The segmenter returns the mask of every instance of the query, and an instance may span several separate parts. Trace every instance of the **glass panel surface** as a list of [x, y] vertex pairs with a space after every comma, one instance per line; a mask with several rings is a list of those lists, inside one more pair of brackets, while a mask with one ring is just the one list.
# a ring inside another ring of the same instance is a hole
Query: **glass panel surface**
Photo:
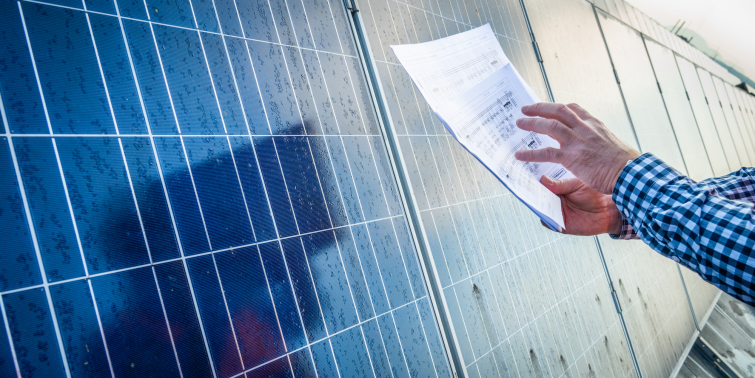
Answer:
[[[394, 130], [407, 176], [431, 259], [430, 265], [440, 284], [442, 308], [449, 320], [450, 337], [458, 348], [459, 358], [467, 376], [561, 376], [566, 371], [575, 372], [582, 360], [597, 375], [623, 376], [633, 369], [610, 296], [594, 239], [562, 236], [548, 231], [479, 163], [450, 136], [431, 111], [389, 48], [392, 44], [421, 42], [457, 33], [489, 22], [514, 65], [543, 100], [548, 98], [518, 1], [448, 2], [414, 2], [410, 5], [391, 0], [374, 0], [359, 2], [386, 101], [390, 127]], [[576, 6], [591, 12], [584, 4], [574, 2], [559, 6]], [[481, 9], [479, 17], [472, 17], [472, 9]], [[527, 3], [529, 15], [537, 12]]]
[[752, 102], [754, 96], [746, 93], [742, 93], [741, 97], [743, 106], [743, 112], [749, 122], [748, 125], [748, 131], [751, 139], [755, 139], [755, 133], [752, 131], [755, 126], [755, 117], [753, 117], [753, 100]]
[[527, 2], [531, 23], [543, 56], [544, 64], [555, 100], [562, 103], [577, 103], [603, 122], [625, 142], [638, 149], [637, 141], [628, 118], [606, 49], [591, 6], [589, 4], [574, 0], [567, 1], [533, 0]]
[[689, 61], [677, 55], [675, 57], [689, 97], [705, 147], [707, 153], [713, 169], [714, 176], [721, 176], [731, 172], [730, 168], [713, 119], [704, 94], [702, 86], [694, 65]]
[[752, 166], [755, 161], [755, 148], [750, 137], [749, 128], [750, 121], [746, 114], [743, 97], [744, 93], [741, 89], [735, 87], [727, 86], [727, 91], [730, 95], [730, 100], [734, 108], [735, 118], [737, 118], [738, 124], [738, 128], [742, 137], [747, 155], [749, 156], [748, 166]]
[[721, 104], [729, 103], [727, 94], [724, 92], [719, 92], [711, 79], [711, 75], [706, 71], [698, 68], [697, 72], [709, 106], [714, 122], [731, 170], [735, 170], [739, 168], [743, 162], [748, 160], [745, 149], [744, 143], [739, 132], [736, 119], [730, 117], [732, 113], [725, 114]]
[[[695, 331], [695, 324], [680, 274], [674, 262], [657, 254], [644, 244], [630, 242], [625, 245], [617, 246], [622, 241], [605, 243], [601, 241], [614, 285], [617, 289], [625, 321], [643, 375], [651, 372], [655, 375], [668, 376], [674, 367], [677, 356], [682, 353], [687, 342]], [[653, 70], [641, 36], [635, 31], [598, 11], [599, 20], [611, 55], [642, 152], [650, 152], [682, 172], [686, 170]], [[630, 249], [626, 255], [617, 256], [620, 250]]]
[[686, 91], [675, 61], [673, 52], [657, 43], [646, 39], [645, 42], [662, 95], [680, 148], [690, 177], [697, 181], [712, 177], [713, 173], [707, 154], [704, 153], [705, 149], [691, 105], [686, 96]]
[[662, 97], [655, 79], [654, 72], [643, 43], [641, 36], [635, 31], [607, 16], [602, 13], [598, 12], [600, 22], [620, 83], [624, 96], [640, 146], [641, 152], [651, 152], [670, 165], [682, 171], [686, 171], [684, 163]]
[[751, 95], [747, 95], [743, 94], [743, 102], [745, 105], [750, 122], [749, 127], [749, 132], [755, 145], [755, 96]]
[[44, 2], [3, 1], [2, 39], [7, 37], [0, 58], [13, 66], [1, 74], [5, 130], [0, 147], [1, 194], [0, 217], [6, 246], [0, 250], [0, 287], [5, 318], [0, 351], [0, 372], [18, 364], [23, 376], [233, 377], [332, 374], [343, 377], [390, 373], [448, 377], [451, 371], [392, 168], [343, 3], [339, 1], [122, 1], [110, 5], [69, 0]]

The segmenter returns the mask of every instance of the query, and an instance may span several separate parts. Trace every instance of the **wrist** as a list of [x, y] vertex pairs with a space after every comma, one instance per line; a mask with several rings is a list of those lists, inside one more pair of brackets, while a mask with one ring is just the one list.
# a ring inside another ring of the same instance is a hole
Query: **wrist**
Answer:
[[610, 234], [617, 235], [621, 234], [623, 225], [623, 218], [621, 213], [616, 205], [611, 200], [611, 205], [612, 205], [609, 209], [609, 215], [607, 231], [606, 233]]
[[[636, 159], [642, 155], [640, 153], [632, 149], [631, 149], [621, 154], [615, 159], [615, 163], [613, 167], [607, 187], [604, 190], [604, 194], [611, 195], [624, 169], [628, 164], [630, 162]], [[618, 208], [616, 211], [618, 212]]]

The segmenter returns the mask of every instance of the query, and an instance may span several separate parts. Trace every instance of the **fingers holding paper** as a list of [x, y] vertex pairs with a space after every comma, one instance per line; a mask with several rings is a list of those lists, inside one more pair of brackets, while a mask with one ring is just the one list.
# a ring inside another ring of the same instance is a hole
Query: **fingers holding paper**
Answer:
[[597, 192], [608, 194], [612, 192], [619, 175], [628, 161], [637, 158], [641, 154], [623, 142], [600, 121], [576, 104], [538, 103], [531, 105], [523, 106], [521, 110], [524, 115], [537, 118], [520, 118], [516, 124], [520, 129], [550, 136], [559, 143], [560, 148], [548, 147], [539, 149], [518, 151], [515, 155], [516, 159], [526, 162], [548, 162], [561, 164], [588, 186]]
[[540, 181], [545, 187], [560, 198], [562, 210], [564, 217], [565, 229], [562, 233], [574, 235], [587, 236], [609, 233], [617, 234], [621, 232], [622, 218], [610, 195], [600, 193], [590, 188], [576, 177], [562, 180], [553, 180], [544, 175]]

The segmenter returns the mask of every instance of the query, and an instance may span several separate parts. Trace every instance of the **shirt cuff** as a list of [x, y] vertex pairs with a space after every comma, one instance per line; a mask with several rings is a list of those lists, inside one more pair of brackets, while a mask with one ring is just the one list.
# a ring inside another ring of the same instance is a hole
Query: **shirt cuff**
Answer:
[[612, 239], [623, 240], [632, 240], [639, 239], [639, 235], [637, 234], [632, 226], [626, 218], [622, 216], [622, 228], [620, 234], [608, 234]]
[[628, 163], [622, 171], [614, 188], [612, 197], [623, 218], [623, 223], [628, 223], [633, 229], [632, 233], [642, 232], [643, 222], [646, 218], [646, 215], [663, 194], [661, 192], [662, 188], [684, 176], [661, 160], [650, 153], [646, 153]]

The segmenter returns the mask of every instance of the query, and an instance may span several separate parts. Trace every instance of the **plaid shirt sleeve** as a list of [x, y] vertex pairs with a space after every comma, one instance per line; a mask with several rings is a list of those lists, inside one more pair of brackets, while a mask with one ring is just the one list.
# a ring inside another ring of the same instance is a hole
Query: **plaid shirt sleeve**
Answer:
[[755, 213], [752, 206], [755, 195], [755, 168], [746, 168], [722, 177], [709, 179], [697, 183], [686, 177], [651, 154], [645, 154], [627, 164], [622, 172], [613, 191], [613, 199], [623, 216], [622, 234], [614, 237], [625, 239], [637, 237], [661, 254], [695, 271], [704, 279], [748, 304], [755, 304], [755, 281], [753, 277], [755, 270]]

